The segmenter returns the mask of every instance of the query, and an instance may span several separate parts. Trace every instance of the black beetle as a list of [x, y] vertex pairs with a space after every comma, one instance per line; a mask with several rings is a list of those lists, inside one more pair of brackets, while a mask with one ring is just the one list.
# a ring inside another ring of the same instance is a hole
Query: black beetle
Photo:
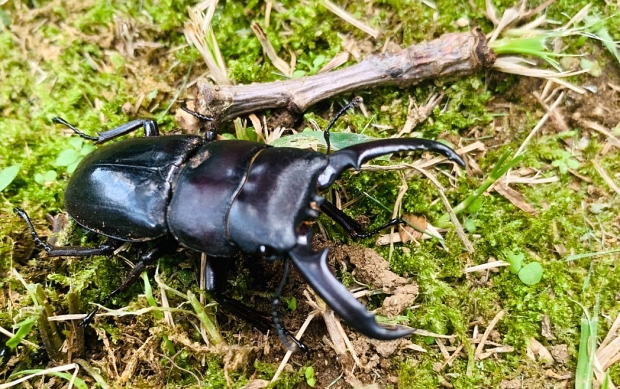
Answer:
[[[85, 157], [72, 175], [65, 192], [65, 209], [80, 226], [109, 238], [98, 247], [53, 247], [39, 238], [25, 212], [18, 208], [14, 209], [28, 224], [35, 242], [51, 256], [76, 256], [109, 255], [124, 242], [153, 242], [152, 248], [141, 256], [121, 286], [103, 299], [103, 305], [114, 295], [128, 288], [148, 264], [165, 254], [176, 250], [177, 244], [209, 255], [206, 277], [206, 288], [223, 307], [264, 330], [275, 327], [285, 343], [287, 338], [299, 343], [279, 326], [275, 310], [280, 290], [276, 294], [272, 316], [256, 311], [220, 293], [233, 258], [242, 252], [272, 259], [291, 259], [307, 282], [346, 323], [368, 337], [387, 340], [409, 335], [413, 330], [402, 326], [389, 329], [378, 324], [375, 319], [332, 274], [327, 263], [328, 249], [314, 253], [311, 247], [312, 232], [307, 223], [324, 212], [354, 237], [368, 236], [378, 231], [364, 232], [360, 225], [320, 195], [318, 191], [327, 189], [348, 168], [359, 170], [364, 162], [386, 154], [423, 150], [436, 151], [462, 166], [464, 162], [451, 148], [434, 141], [414, 138], [377, 140], [347, 147], [327, 155], [310, 150], [271, 147], [265, 144], [236, 140], [218, 140], [213, 126], [208, 126], [205, 136], [187, 135], [159, 136], [158, 125], [152, 120], [135, 120], [92, 137], [83, 133], [62, 119], [55, 117], [54, 122], [63, 124], [84, 138], [101, 143], [144, 127], [145, 137], [126, 139], [100, 148]], [[337, 114], [325, 131], [329, 151], [329, 129], [336, 119], [359, 100], [355, 99]], [[182, 106], [184, 110], [206, 122], [212, 120]], [[394, 219], [381, 227], [402, 223], [401, 219]], [[92, 319], [96, 309], [83, 320], [82, 325]]]

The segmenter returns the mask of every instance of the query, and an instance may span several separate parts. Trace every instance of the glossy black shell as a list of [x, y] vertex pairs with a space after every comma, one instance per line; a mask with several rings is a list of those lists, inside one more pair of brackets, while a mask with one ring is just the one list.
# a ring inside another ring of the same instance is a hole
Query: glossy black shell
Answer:
[[105, 236], [124, 241], [136, 242], [152, 240], [165, 235], [169, 232], [166, 221], [166, 212], [172, 193], [172, 182], [179, 168], [203, 143], [202, 138], [197, 136], [173, 135], [174, 136], [133, 138], [113, 143], [97, 149], [83, 159], [69, 181], [65, 194], [65, 210], [82, 226]]
[[316, 152], [291, 148], [275, 148], [259, 143], [243, 141], [217, 141], [206, 143], [198, 136], [174, 136], [135, 138], [121, 141], [98, 149], [84, 159], [74, 173], [65, 192], [65, 206], [68, 213], [83, 227], [112, 238], [132, 242], [147, 241], [171, 234], [183, 245], [194, 250], [216, 256], [232, 256], [240, 251], [259, 252], [267, 248], [275, 254], [285, 254], [297, 244], [297, 228], [306, 220], [318, 216], [318, 211], [310, 205], [323, 201], [317, 192], [317, 179], [327, 164], [326, 156]]

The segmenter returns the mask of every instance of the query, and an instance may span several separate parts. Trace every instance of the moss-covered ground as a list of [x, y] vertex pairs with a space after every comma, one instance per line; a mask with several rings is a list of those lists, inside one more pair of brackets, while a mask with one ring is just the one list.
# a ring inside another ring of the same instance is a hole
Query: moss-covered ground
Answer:
[[[618, 256], [620, 225], [618, 196], [596, 168], [597, 164], [617, 183], [620, 167], [618, 145], [609, 145], [607, 137], [585, 125], [584, 120], [595, 122], [620, 136], [620, 66], [598, 42], [566, 39], [561, 49], [597, 62], [603, 74], [574, 77], [570, 81], [596, 91], [585, 95], [569, 94], [560, 109], [570, 129], [566, 133], [551, 119], [530, 143], [514, 172], [535, 169], [538, 178], [558, 177], [557, 181], [511, 185], [534, 210], [526, 213], [492, 189], [459, 217], [475, 250], [469, 254], [452, 227], [447, 230], [444, 242], [425, 240], [420, 244], [397, 244], [391, 256], [388, 247], [376, 247], [372, 238], [355, 243], [374, 248], [389, 261], [392, 270], [417, 282], [421, 291], [413, 307], [403, 313], [412, 327], [455, 336], [446, 346], [449, 354], [462, 345], [461, 351], [449, 365], [433, 338], [414, 336], [411, 341], [426, 348], [426, 353], [401, 349], [371, 370], [352, 373], [366, 385], [376, 381], [380, 387], [422, 388], [573, 387], [584, 311], [599, 313], [599, 338], [603, 338], [620, 311]], [[15, 333], [18, 323], [38, 317], [42, 306], [52, 315], [83, 312], [117, 286], [128, 268], [122, 259], [136, 257], [136, 247], [112, 259], [103, 257], [51, 259], [34, 246], [24, 223], [12, 212], [15, 205], [27, 210], [40, 234], [68, 245], [97, 245], [99, 237], [61, 222], [62, 234], [53, 234], [51, 216], [63, 215], [63, 191], [76, 161], [93, 148], [51, 120], [58, 115], [90, 134], [141, 117], [156, 119], [164, 133], [175, 129], [173, 100], [186, 80], [191, 82], [207, 71], [198, 50], [187, 45], [183, 32], [189, 1], [127, 1], [91, 0], [78, 2], [0, 1], [0, 173], [17, 164], [17, 177], [0, 192], [0, 326]], [[1, 349], [0, 383], [23, 370], [48, 368], [75, 361], [77, 357], [112, 387], [193, 387], [241, 387], [255, 379], [270, 379], [284, 354], [276, 335], [266, 342], [263, 334], [222, 312], [216, 316], [229, 346], [254, 347], [245, 362], [235, 365], [227, 352], [204, 351], [193, 318], [179, 313], [174, 328], [150, 312], [138, 317], [99, 318], [76, 348], [77, 328], [60, 321], [55, 339], [65, 342], [61, 351], [48, 349], [53, 342], [38, 323], [15, 350]], [[542, 90], [543, 81], [489, 72], [456, 79], [429, 81], [407, 89], [381, 88], [361, 91], [372, 122], [357, 111], [348, 114], [334, 131], [342, 131], [347, 123], [352, 131], [379, 137], [395, 135], [406, 121], [409, 96], [421, 104], [435, 91], [447, 95], [428, 120], [414, 130], [426, 137], [446, 139], [458, 148], [481, 140], [486, 149], [468, 154], [468, 166], [453, 185], [437, 172], [453, 207], [479, 187], [505, 151], [516, 151], [545, 112], [531, 92]], [[316, 57], [331, 58], [342, 51], [343, 36], [377, 53], [388, 40], [403, 47], [475, 26], [491, 32], [483, 0], [465, 2], [435, 1], [436, 10], [418, 1], [378, 0], [338, 4], [383, 33], [376, 41], [329, 12], [319, 1], [273, 3], [267, 34], [279, 54], [285, 58], [294, 50], [299, 69], [311, 75]], [[213, 19], [214, 31], [232, 80], [240, 85], [283, 78], [265, 57], [249, 25], [254, 21], [265, 24], [265, 1], [229, 2], [220, 3]], [[341, 187], [348, 200], [362, 196], [346, 210], [352, 215], [368, 215], [372, 228], [389, 219], [402, 182], [395, 172], [348, 174]], [[275, 387], [311, 384], [308, 366], [313, 366], [317, 387], [350, 387], [323, 336], [326, 328], [316, 321], [309, 346], [319, 350], [307, 357], [298, 352]], [[234, 296], [265, 309], [282, 273], [278, 262], [262, 264], [247, 258], [231, 282]], [[412, 177], [402, 203], [402, 213], [421, 215], [431, 222], [446, 212], [434, 186], [420, 175]], [[160, 260], [159, 271], [165, 282], [180, 291], [198, 290], [199, 254], [182, 251]], [[523, 254], [525, 263], [542, 263], [542, 281], [529, 286], [505, 267], [488, 272], [464, 273], [467, 267], [510, 258]], [[495, 344], [512, 347], [511, 351], [476, 360], [473, 333], [483, 332], [501, 310], [506, 312], [488, 338]], [[309, 118], [324, 126], [349, 94], [311, 107], [298, 129], [308, 127]], [[610, 35], [620, 40], [620, 10], [615, 2], [596, 1], [593, 9], [605, 19]], [[309, 310], [296, 284], [285, 288], [284, 301], [297, 297], [297, 310], [284, 310], [290, 327], [300, 326]], [[588, 2], [561, 0], [549, 6], [548, 17], [564, 23]], [[107, 305], [114, 307], [146, 308], [143, 285], [136, 285]], [[553, 366], [528, 356], [533, 337], [557, 357]], [[352, 244], [340, 228], [321, 218], [330, 240]], [[28, 285], [41, 284], [44, 296], [34, 300], [16, 274], [20, 274]], [[69, 381], [46, 375], [47, 387], [65, 387]], [[612, 364], [610, 378], [620, 384], [620, 368]], [[78, 376], [90, 385], [94, 376], [83, 369]], [[494, 4], [500, 12], [514, 3]], [[572, 261], [574, 255], [599, 253]], [[181, 92], [181, 98], [192, 97], [191, 90]], [[9, 339], [0, 333], [0, 347]], [[338, 274], [351, 283], [350, 274]]]

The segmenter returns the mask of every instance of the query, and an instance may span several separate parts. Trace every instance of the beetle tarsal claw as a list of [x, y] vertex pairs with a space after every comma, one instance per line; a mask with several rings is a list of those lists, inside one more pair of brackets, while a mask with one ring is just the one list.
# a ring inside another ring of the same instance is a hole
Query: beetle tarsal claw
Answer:
[[414, 330], [410, 328], [399, 326], [389, 329], [378, 324], [374, 315], [367, 311], [365, 307], [361, 304], [331, 272], [327, 263], [328, 249], [317, 252], [312, 252], [308, 244], [298, 244], [289, 254], [295, 265], [306, 280], [314, 290], [347, 324], [366, 336], [377, 339], [390, 340], [410, 335]]

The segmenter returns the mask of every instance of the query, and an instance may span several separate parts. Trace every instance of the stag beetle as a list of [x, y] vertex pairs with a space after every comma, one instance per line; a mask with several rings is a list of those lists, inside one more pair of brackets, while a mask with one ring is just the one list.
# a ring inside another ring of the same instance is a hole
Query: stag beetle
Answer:
[[[80, 136], [100, 144], [143, 127], [145, 136], [123, 140], [101, 147], [84, 158], [71, 177], [64, 194], [66, 211], [80, 226], [108, 238], [99, 247], [55, 247], [44, 242], [37, 235], [26, 213], [18, 208], [14, 209], [26, 222], [37, 245], [45, 250], [48, 256], [73, 256], [110, 255], [125, 242], [153, 242], [150, 250], [143, 254], [122, 284], [102, 300], [103, 305], [114, 295], [125, 290], [134, 282], [145, 267], [164, 255], [175, 251], [178, 245], [209, 255], [206, 271], [206, 289], [223, 308], [265, 330], [275, 327], [287, 347], [289, 338], [299, 346], [304, 347], [279, 325], [275, 308], [284, 280], [276, 294], [271, 315], [257, 311], [221, 294], [232, 259], [242, 252], [270, 259], [284, 259], [287, 270], [289, 257], [305, 279], [316, 292], [346, 323], [368, 337], [386, 340], [407, 336], [414, 330], [400, 326], [389, 329], [378, 324], [375, 319], [334, 276], [328, 267], [328, 248], [315, 253], [311, 248], [312, 234], [307, 222], [318, 217], [321, 210], [354, 237], [370, 236], [379, 230], [367, 232], [354, 220], [325, 199], [319, 192], [328, 188], [348, 168], [359, 170], [366, 161], [387, 154], [424, 150], [437, 152], [460, 165], [465, 163], [452, 149], [438, 142], [422, 139], [383, 139], [350, 146], [329, 154], [329, 129], [346, 110], [361, 100], [355, 99], [335, 116], [325, 131], [328, 154], [293, 148], [279, 148], [255, 142], [236, 140], [218, 140], [215, 127], [205, 125], [213, 119], [190, 110], [183, 104], [183, 109], [203, 121], [206, 132], [204, 137], [193, 135], [176, 135], [160, 136], [156, 122], [148, 119], [135, 120], [94, 136], [85, 134], [61, 118], [54, 118], [53, 122], [65, 125]], [[393, 219], [380, 228], [401, 223], [402, 219]], [[93, 318], [96, 308], [80, 324], [85, 325]]]

